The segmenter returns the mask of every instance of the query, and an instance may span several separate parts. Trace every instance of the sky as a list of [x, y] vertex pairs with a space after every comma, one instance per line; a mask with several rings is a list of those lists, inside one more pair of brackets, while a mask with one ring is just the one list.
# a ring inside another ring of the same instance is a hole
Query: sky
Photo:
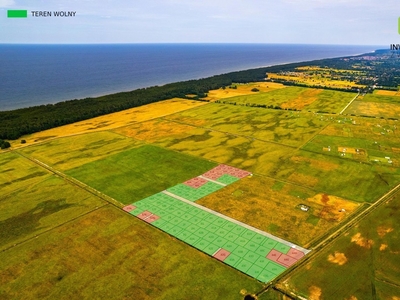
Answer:
[[[374, 45], [400, 44], [400, 35], [398, 31], [400, 12], [400, 0], [228, 0], [106, 0], [0, 0], [0, 43], [149, 43], [269, 43], [314, 44]], [[75, 17], [32, 17], [30, 11], [61, 11], [76, 11]], [[7, 18], [7, 10], [20, 9], [28, 10], [28, 18], [24, 19]]]

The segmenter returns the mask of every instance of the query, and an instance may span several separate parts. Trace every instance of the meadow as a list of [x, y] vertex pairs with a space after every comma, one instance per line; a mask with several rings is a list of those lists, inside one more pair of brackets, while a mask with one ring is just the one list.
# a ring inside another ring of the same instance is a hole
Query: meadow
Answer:
[[[344, 107], [356, 94], [294, 87], [271, 86], [266, 82], [245, 85], [213, 91], [211, 103], [189, 100], [173, 99], [27, 136], [27, 143], [14, 142], [11, 152], [0, 152], [0, 251], [0, 285], [0, 298], [15, 299], [92, 297], [123, 299], [135, 294], [144, 299], [197, 299], [242, 299], [246, 293], [257, 293], [263, 288], [262, 284], [190, 247], [108, 204], [82, 185], [75, 185], [73, 178], [125, 204], [139, 200], [201, 174], [222, 162], [252, 172], [253, 176], [242, 179], [198, 201], [202, 205], [282, 238], [306, 247], [311, 246], [318, 237], [349, 218], [366, 202], [373, 202], [400, 182], [400, 145], [396, 120], [321, 113], [316, 110], [336, 112]], [[371, 230], [360, 226], [344, 237], [341, 246], [308, 265], [319, 272], [325, 268], [343, 269], [343, 252], [348, 262], [357, 258], [358, 244], [373, 239], [370, 249], [377, 253], [396, 252], [397, 247], [389, 237], [396, 231], [390, 231], [380, 239]], [[346, 289], [348, 283], [338, 279], [337, 287], [328, 287], [328, 277], [322, 277], [311, 291], [296, 276], [292, 287], [302, 295], [332, 295], [341, 285]], [[374, 280], [379, 296], [396, 295], [386, 281], [394, 279], [397, 271], [389, 264], [396, 259], [389, 255], [391, 262], [385, 262], [383, 255], [376, 258], [387, 270], [385, 280]], [[387, 221], [397, 227], [395, 201], [387, 203], [385, 212], [373, 219], [381, 226]], [[288, 108], [302, 107], [302, 111], [248, 106], [261, 103], [277, 103]], [[363, 272], [362, 280], [369, 280], [365, 267], [360, 261], [349, 272]], [[276, 294], [267, 292], [258, 299], [280, 299]], [[300, 209], [300, 203], [311, 207], [306, 213]], [[47, 164], [49, 168], [40, 167], [34, 160]], [[365, 258], [371, 253], [363, 253], [360, 258]], [[393, 163], [384, 160], [389, 155]], [[255, 87], [260, 88], [258, 92], [250, 91]], [[387, 101], [382, 104], [398, 105]], [[60, 172], [56, 176], [50, 169]], [[345, 147], [347, 155], [341, 156]]]
[[309, 86], [316, 86], [336, 88], [344, 89], [348, 89], [354, 87], [365, 87], [364, 85], [358, 84], [346, 78], [348, 76], [362, 76], [366, 74], [363, 71], [347, 70], [328, 68], [324, 68], [317, 66], [304, 66], [296, 68], [295, 72], [268, 73], [268, 77], [272, 80], [283, 80], [299, 84], [303, 84]]
[[321, 111], [335, 113], [339, 112], [357, 95], [354, 93], [311, 88], [295, 87], [286, 87], [288, 88], [274, 90], [267, 93], [262, 92], [251, 95], [242, 95], [221, 100], [221, 102], [234, 103], [237, 105], [244, 105], [248, 106], [255, 105], [263, 105], [275, 107], [278, 106], [284, 109], [301, 110], [314, 111], [312, 112]]
[[[124, 212], [113, 207], [106, 206], [43, 234], [32, 240], [16, 246], [10, 250], [0, 252], [0, 287], [0, 299], [80, 299], [84, 298], [99, 299], [243, 299], [241, 292], [255, 293], [262, 289], [263, 285], [255, 280], [194, 249]], [[203, 276], [210, 273], [213, 276]]]
[[16, 244], [32, 238], [52, 228], [67, 222], [105, 204], [105, 202], [81, 189], [74, 186], [51, 174], [27, 160], [13, 153], [2, 153], [0, 157], [1, 166], [0, 175], [1, 188], [0, 203], [0, 250], [4, 250]]
[[345, 111], [346, 114], [361, 116], [367, 116], [383, 118], [391, 118], [398, 119], [400, 112], [400, 101], [398, 96], [386, 95], [376, 93], [374, 94], [368, 94], [353, 102]]
[[244, 137], [250, 139], [256, 139], [262, 141], [267, 141], [294, 147], [298, 147], [311, 138], [314, 134], [327, 125], [326, 121], [315, 118], [313, 113], [268, 109], [225, 104], [219, 103], [210, 103], [208, 105], [164, 117], [168, 120], [230, 134]]
[[252, 83], [243, 84], [235, 83], [228, 87], [221, 88], [216, 90], [210, 90], [207, 94], [206, 100], [212, 101], [243, 95], [251, 95], [256, 93], [251, 90], [256, 89], [260, 92], [269, 92], [273, 91], [277, 89], [286, 88], [285, 86], [279, 83], [267, 82], [256, 82]]
[[106, 158], [88, 163], [67, 171], [66, 174], [79, 180], [105, 194], [112, 197], [122, 203], [127, 204], [137, 201], [162, 191], [170, 187], [202, 174], [217, 165], [215, 163], [195, 157], [183, 154], [151, 145], [145, 145], [108, 156]]
[[352, 228], [333, 243], [320, 252], [314, 259], [297, 271], [285, 283], [285, 287], [301, 296], [311, 299], [400, 299], [400, 280], [398, 275], [400, 272], [399, 245], [398, 241], [400, 224], [398, 213], [400, 204], [400, 198], [398, 194], [395, 198], [382, 205], [369, 215], [356, 226]]
[[142, 143], [120, 135], [107, 131], [82, 134], [60, 138], [36, 145], [22, 148], [19, 151], [23, 154], [38, 160], [52, 166], [57, 169], [62, 171], [77, 167], [89, 162], [105, 158], [111, 155], [140, 146]]
[[66, 136], [76, 135], [84, 133], [108, 130], [125, 126], [138, 122], [149, 120], [195, 107], [204, 105], [206, 103], [197, 101], [177, 98], [153, 103], [143, 106], [137, 107], [114, 113], [71, 124], [58, 127], [24, 136], [25, 143], [21, 144], [20, 140], [11, 141], [13, 148], [26, 147], [24, 146], [35, 144], [39, 142], [46, 141]]

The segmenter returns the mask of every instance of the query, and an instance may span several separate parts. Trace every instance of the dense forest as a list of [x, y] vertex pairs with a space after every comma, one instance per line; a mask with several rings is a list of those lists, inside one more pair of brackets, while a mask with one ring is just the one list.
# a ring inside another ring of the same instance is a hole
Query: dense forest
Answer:
[[268, 72], [279, 72], [292, 71], [301, 66], [312, 65], [317, 65], [322, 67], [348, 69], [367, 70], [367, 75], [364, 80], [377, 84], [396, 86], [400, 84], [400, 73], [392, 59], [380, 60], [384, 55], [388, 56], [390, 53], [378, 51], [370, 56], [376, 56], [377, 60], [356, 59], [362, 56], [317, 60], [309, 62], [294, 63], [234, 72], [223, 74], [201, 79], [178, 82], [165, 85], [139, 89], [129, 92], [123, 92], [94, 98], [76, 99], [57, 103], [7, 111], [0, 111], [0, 139], [6, 139], [10, 140], [17, 139], [24, 135], [91, 118], [102, 115], [167, 99], [177, 97], [185, 98], [189, 94], [196, 95], [195, 100], [206, 96], [209, 90], [229, 86], [233, 83], [245, 83], [265, 80]]

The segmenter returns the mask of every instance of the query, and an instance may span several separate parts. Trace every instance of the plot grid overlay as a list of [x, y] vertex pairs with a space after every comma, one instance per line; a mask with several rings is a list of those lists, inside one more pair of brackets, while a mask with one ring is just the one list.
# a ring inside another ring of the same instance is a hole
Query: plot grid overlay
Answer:
[[227, 185], [249, 175], [249, 172], [224, 165], [220, 165], [198, 177], [189, 180], [183, 183], [124, 207], [125, 211], [177, 238], [186, 243], [260, 281], [267, 282], [273, 279], [304, 256], [310, 251], [300, 247], [240, 222], [206, 208], [195, 203], [195, 201], [222, 188]]

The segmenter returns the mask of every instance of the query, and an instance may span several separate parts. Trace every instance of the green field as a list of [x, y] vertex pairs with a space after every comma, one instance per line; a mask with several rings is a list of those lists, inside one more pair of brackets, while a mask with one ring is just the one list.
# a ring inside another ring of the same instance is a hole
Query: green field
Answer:
[[359, 224], [322, 251], [318, 256], [298, 271], [289, 279], [288, 284], [289, 289], [297, 294], [307, 298], [315, 291], [319, 291], [321, 299], [351, 299], [352, 295], [356, 299], [400, 299], [400, 293], [400, 258], [398, 254], [400, 250], [400, 245], [398, 241], [400, 237], [400, 217], [399, 213], [400, 203], [400, 198], [398, 194], [395, 199], [378, 208]]
[[73, 169], [69, 170], [65, 173], [125, 204], [139, 200], [161, 191], [196, 176], [200, 175], [215, 166], [217, 164], [202, 159], [168, 150], [151, 145], [143, 145], [143, 146], [114, 154], [102, 159], [85, 164]]
[[212, 299], [244, 299], [239, 291], [244, 290], [254, 293], [262, 289], [262, 284], [196, 250], [120, 210], [106, 206], [65, 225], [54, 229], [32, 240], [0, 253], [0, 267], [2, 271], [0, 277], [0, 299], [7, 299]]
[[42, 144], [27, 147], [20, 150], [23, 154], [33, 157], [62, 171], [70, 169], [95, 160], [103, 159], [113, 154], [139, 146], [142, 144], [131, 139], [108, 131], [101, 132], [89, 133], [61, 138], [42, 143]]
[[31, 238], [54, 227], [69, 221], [96, 208], [105, 204], [105, 203], [91, 194], [64, 181], [32, 163], [26, 159], [12, 153], [0, 154], [0, 159], [2, 168], [0, 172], [1, 189], [0, 202], [0, 250], [8, 248], [15, 244]]
[[166, 117], [165, 119], [196, 126], [204, 127], [209, 129], [241, 136], [258, 139], [264, 141], [269, 141], [289, 146], [295, 147], [300, 146], [326, 125], [326, 121], [321, 120], [312, 113], [268, 109], [215, 103], [211, 103], [201, 107], [189, 110]]
[[335, 113], [339, 112], [357, 95], [354, 93], [342, 92], [338, 91], [308, 88], [298, 87], [288, 87], [284, 89], [279, 89], [265, 93], [259, 93], [252, 95], [246, 95], [227, 98], [220, 101], [223, 103], [229, 103], [237, 105], [244, 105], [248, 106], [257, 105], [263, 105], [275, 107], [278, 106], [284, 109], [292, 109], [312, 111], [321, 111]]

